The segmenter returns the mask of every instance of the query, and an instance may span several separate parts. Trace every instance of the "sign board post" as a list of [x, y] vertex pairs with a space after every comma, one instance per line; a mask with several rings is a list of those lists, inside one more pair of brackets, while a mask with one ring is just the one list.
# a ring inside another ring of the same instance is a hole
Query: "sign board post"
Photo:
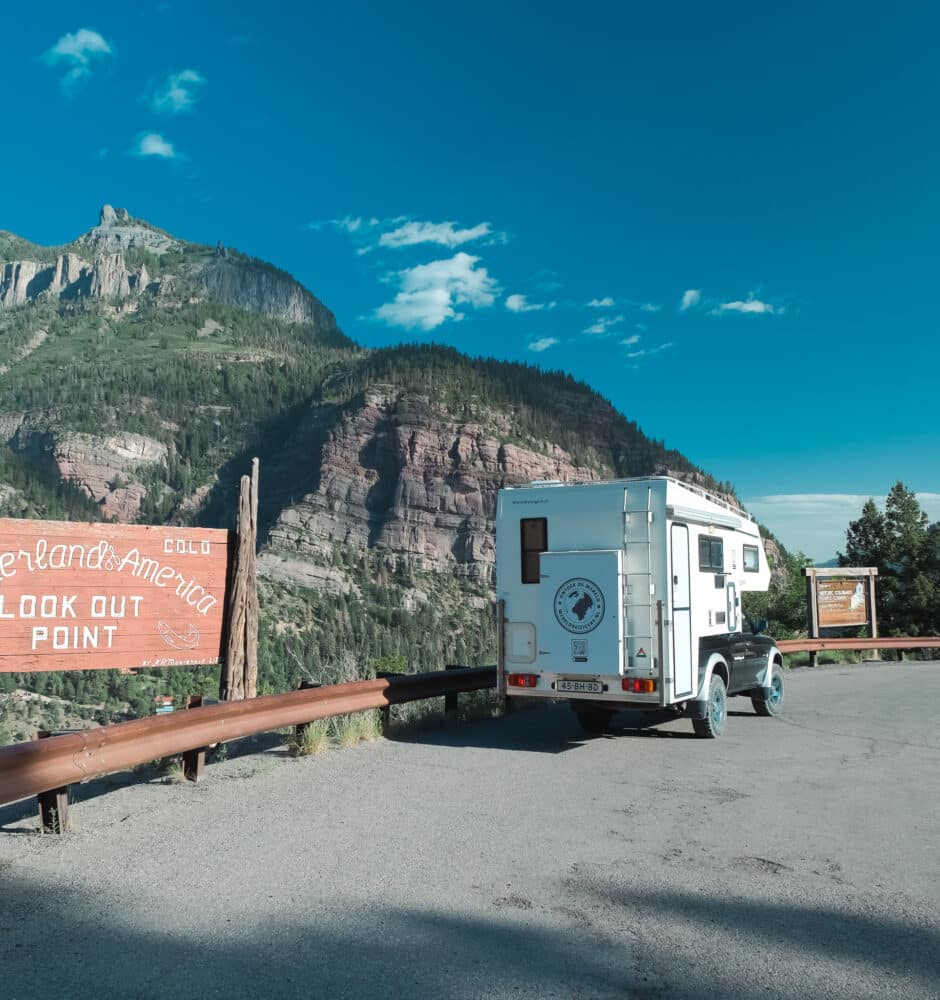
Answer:
[[[807, 587], [807, 621], [809, 638], [819, 638], [821, 628], [849, 627], [870, 625], [871, 638], [877, 638], [877, 622], [875, 592], [875, 581], [878, 571], [876, 567], [855, 567], [827, 568], [805, 567], [803, 571]], [[810, 666], [816, 666], [817, 653], [813, 650], [810, 654]]]

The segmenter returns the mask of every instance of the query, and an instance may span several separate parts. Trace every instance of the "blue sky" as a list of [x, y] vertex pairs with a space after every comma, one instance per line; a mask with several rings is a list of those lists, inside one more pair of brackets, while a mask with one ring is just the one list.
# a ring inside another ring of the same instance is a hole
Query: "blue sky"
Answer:
[[53, 1], [4, 16], [0, 85], [6, 95], [0, 177], [0, 226], [42, 243], [63, 243], [91, 226], [106, 201], [191, 240], [232, 245], [288, 269], [335, 311], [344, 330], [366, 346], [435, 339], [463, 350], [568, 370], [597, 388], [646, 431], [726, 481], [786, 543], [825, 560], [844, 542], [844, 525], [869, 495], [883, 496], [898, 478], [922, 494], [932, 517], [940, 519], [937, 244], [940, 227], [937, 7], [912, 2], [878, 10], [855, 4], [534, 3], [301, 5], [198, 2], [66, 4]]

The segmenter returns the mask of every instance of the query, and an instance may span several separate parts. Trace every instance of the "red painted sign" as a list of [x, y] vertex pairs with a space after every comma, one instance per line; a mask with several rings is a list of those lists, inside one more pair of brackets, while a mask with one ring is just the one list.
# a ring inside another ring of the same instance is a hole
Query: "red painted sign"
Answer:
[[235, 535], [219, 530], [0, 519], [0, 673], [191, 665], [220, 662], [222, 654], [222, 633], [230, 544]]

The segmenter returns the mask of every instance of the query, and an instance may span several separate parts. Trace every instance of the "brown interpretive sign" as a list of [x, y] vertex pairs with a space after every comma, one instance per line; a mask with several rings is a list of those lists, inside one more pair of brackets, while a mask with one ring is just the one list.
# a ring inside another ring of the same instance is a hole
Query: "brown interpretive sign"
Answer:
[[817, 589], [818, 625], [824, 628], [846, 626], [861, 626], [867, 624], [869, 619], [865, 582], [860, 579], [844, 579], [818, 578], [816, 581]]
[[235, 535], [223, 530], [0, 519], [0, 673], [42, 671], [175, 666], [218, 663], [223, 655], [223, 635], [230, 546]]

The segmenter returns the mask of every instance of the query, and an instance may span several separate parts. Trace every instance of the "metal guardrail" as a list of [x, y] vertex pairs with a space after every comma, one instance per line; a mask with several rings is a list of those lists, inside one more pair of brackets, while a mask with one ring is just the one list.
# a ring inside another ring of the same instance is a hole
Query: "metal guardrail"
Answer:
[[440, 696], [452, 697], [459, 693], [496, 687], [496, 667], [478, 667], [410, 675], [399, 675], [193, 708], [168, 715], [155, 716], [0, 748], [0, 805], [43, 793], [59, 796], [60, 808], [66, 786], [164, 757], [197, 751], [218, 743], [330, 717]]
[[884, 637], [882, 638], [808, 638], [778, 641], [776, 644], [782, 653], [814, 652], [834, 650], [909, 649], [940, 648], [940, 637]]

